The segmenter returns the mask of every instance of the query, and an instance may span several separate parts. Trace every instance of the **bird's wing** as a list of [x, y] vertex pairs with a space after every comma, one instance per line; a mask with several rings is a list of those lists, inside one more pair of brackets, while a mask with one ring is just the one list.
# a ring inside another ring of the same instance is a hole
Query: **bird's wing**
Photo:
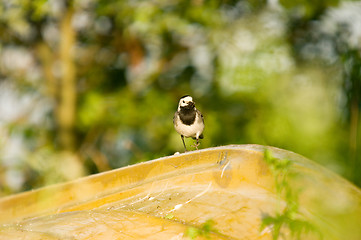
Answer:
[[173, 118], [173, 124], [176, 125], [177, 125], [176, 120], [177, 117], [179, 113], [176, 111]]
[[[200, 120], [198, 121], [201, 121], [204, 125], [204, 118], [201, 112], [197, 109], [196, 112], [197, 110], [197, 115], [200, 116]], [[198, 137], [201, 139], [205, 138], [204, 137], [203, 133]]]
[[196, 109], [198, 117], [199, 116], [201, 116], [201, 118], [200, 118], [202, 122], [204, 122], [204, 118], [201, 112], [197, 109]]

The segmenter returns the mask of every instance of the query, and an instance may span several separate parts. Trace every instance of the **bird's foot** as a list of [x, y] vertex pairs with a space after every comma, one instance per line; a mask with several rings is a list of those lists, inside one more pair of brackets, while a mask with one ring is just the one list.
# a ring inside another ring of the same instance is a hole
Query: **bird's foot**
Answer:
[[198, 142], [193, 145], [196, 149], [197, 150], [198, 150], [198, 146], [201, 144]]

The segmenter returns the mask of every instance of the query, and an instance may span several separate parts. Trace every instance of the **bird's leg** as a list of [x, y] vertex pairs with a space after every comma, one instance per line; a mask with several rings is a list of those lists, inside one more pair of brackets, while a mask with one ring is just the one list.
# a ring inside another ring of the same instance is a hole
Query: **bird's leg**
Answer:
[[181, 137], [185, 150], [185, 152], [187, 152], [186, 143], [185, 145], [184, 136], [182, 134]]
[[198, 149], [198, 147], [200, 143], [199, 142], [199, 138], [196, 138], [196, 142], [197, 141], [195, 145], [194, 145], [196, 149], [197, 151]]

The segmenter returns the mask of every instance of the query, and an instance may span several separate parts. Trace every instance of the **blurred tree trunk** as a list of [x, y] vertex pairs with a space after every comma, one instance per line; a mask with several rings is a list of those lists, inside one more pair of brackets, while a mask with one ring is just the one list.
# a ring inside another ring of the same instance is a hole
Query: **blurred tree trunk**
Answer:
[[348, 93], [349, 108], [350, 114], [350, 149], [351, 169], [356, 182], [361, 184], [361, 179], [358, 172], [359, 168], [361, 164], [359, 156], [359, 141], [360, 107], [361, 103], [360, 99], [361, 85], [361, 60], [360, 53], [356, 50], [350, 50], [348, 54], [348, 66], [345, 67], [345, 79], [347, 86], [348, 84], [349, 89], [345, 89]]
[[56, 117], [58, 124], [58, 140], [62, 153], [61, 157], [62, 165], [66, 166], [64, 176], [66, 180], [74, 179], [86, 175], [86, 171], [79, 155], [76, 149], [76, 136], [75, 131], [76, 111], [77, 99], [76, 101], [77, 91], [76, 76], [77, 76], [74, 58], [74, 49], [76, 41], [76, 32], [72, 25], [74, 10], [72, 6], [72, 2], [68, 2], [66, 10], [60, 22], [60, 39], [59, 54], [61, 66], [61, 75], [58, 84], [56, 113]]
[[61, 65], [61, 76], [59, 80], [58, 105], [56, 111], [56, 117], [58, 121], [59, 133], [58, 137], [60, 146], [63, 150], [74, 151], [75, 147], [75, 136], [74, 131], [76, 107], [76, 74], [75, 63], [73, 57], [74, 45], [75, 47], [76, 34], [72, 25], [73, 9], [70, 5], [64, 14], [60, 24], [60, 29], [61, 33], [59, 53]]
[[[55, 138], [59, 152], [58, 156], [52, 159], [57, 161], [54, 165], [58, 167], [57, 171], [63, 178], [63, 180], [70, 180], [86, 175], [86, 170], [83, 164], [77, 148], [75, 126], [76, 122], [77, 100], [77, 89], [76, 76], [77, 78], [76, 64], [74, 60], [74, 47], [76, 43], [76, 32], [72, 25], [74, 10], [71, 1], [68, 1], [63, 13], [59, 20], [60, 39], [57, 48], [53, 48], [45, 42], [41, 42], [36, 46], [36, 50], [42, 64], [45, 78], [46, 78], [46, 94], [55, 101], [54, 112], [54, 121], [56, 125]], [[53, 69], [57, 67], [60, 69]], [[61, 74], [54, 74], [58, 72]]]
[[360, 86], [359, 79], [355, 79], [354, 81], [355, 87], [354, 87], [350, 105], [350, 145], [351, 157], [353, 169], [355, 169], [358, 153], [358, 136], [359, 128], [358, 130], [359, 124], [359, 109], [360, 99], [359, 92]]

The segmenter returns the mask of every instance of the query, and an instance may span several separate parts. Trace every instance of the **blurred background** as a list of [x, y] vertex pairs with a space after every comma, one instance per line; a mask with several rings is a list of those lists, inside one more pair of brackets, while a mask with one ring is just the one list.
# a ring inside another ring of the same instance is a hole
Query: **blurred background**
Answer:
[[200, 148], [231, 144], [258, 144], [269, 145], [293, 151], [315, 161], [361, 186], [360, 126], [361, 86], [361, 1], [322, 0], [315, 1], [303, 0], [291, 1], [279, 0], [88, 0], [1, 0], [0, 7], [0, 196], [7, 195], [172, 154], [183, 149], [181, 139], [173, 128], [172, 119], [180, 97], [190, 93], [205, 117], [206, 126]]

